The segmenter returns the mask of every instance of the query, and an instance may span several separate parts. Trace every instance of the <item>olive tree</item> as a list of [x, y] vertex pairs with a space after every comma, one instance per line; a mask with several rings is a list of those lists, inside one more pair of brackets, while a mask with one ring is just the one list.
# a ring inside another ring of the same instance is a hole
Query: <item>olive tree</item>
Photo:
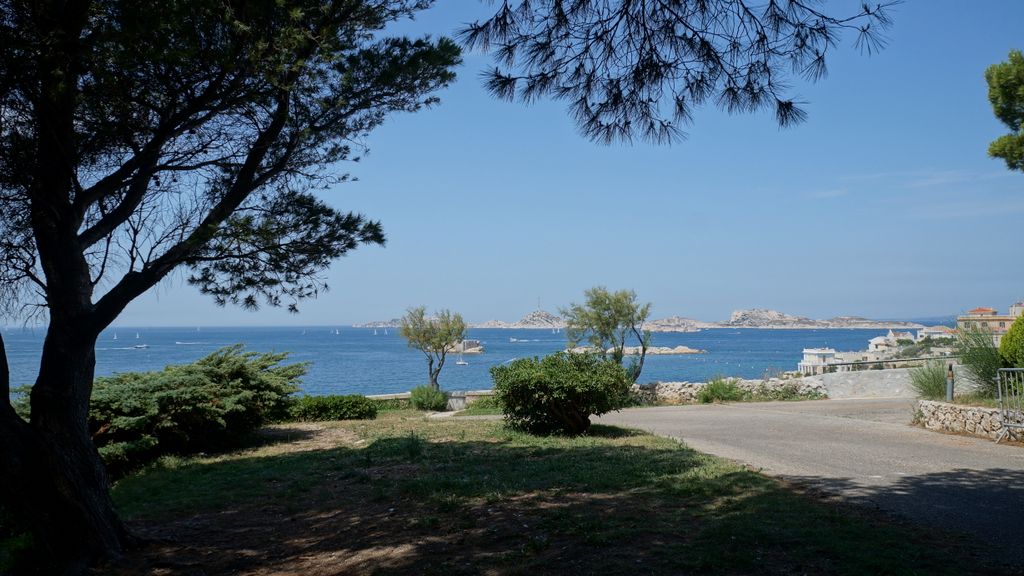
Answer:
[[651, 303], [641, 304], [637, 302], [635, 292], [624, 290], [612, 292], [603, 287], [595, 287], [585, 291], [585, 300], [583, 304], [574, 303], [559, 311], [566, 322], [566, 334], [570, 347], [575, 347], [585, 340], [601, 358], [614, 360], [619, 365], [623, 364], [627, 339], [632, 338], [638, 343], [640, 350], [639, 359], [631, 363], [627, 370], [630, 381], [636, 382], [642, 370], [651, 335], [643, 326], [649, 315]]
[[66, 572], [77, 572], [94, 561], [118, 557], [131, 540], [109, 497], [108, 479], [87, 427], [97, 336], [135, 299], [175, 272], [221, 304], [288, 306], [325, 289], [320, 272], [333, 260], [362, 244], [384, 244], [380, 223], [333, 208], [313, 192], [345, 180], [337, 163], [357, 159], [363, 137], [395, 111], [413, 112], [436, 101], [431, 93], [452, 82], [461, 51], [451, 40], [389, 36], [384, 27], [427, 6], [427, 0], [167, 0], [155, 3], [120, 0], [0, 0], [0, 303], [7, 318], [39, 313], [47, 325], [37, 377], [31, 390], [29, 420], [20, 419], [9, 403], [9, 374], [0, 338], [0, 492], [4, 506], [34, 531], [35, 541]]
[[461, 315], [445, 309], [440, 311], [433, 316], [428, 316], [425, 307], [421, 306], [408, 309], [405, 315], [401, 318], [400, 333], [407, 341], [409, 347], [419, 350], [424, 354], [428, 365], [429, 385], [436, 390], [440, 390], [438, 378], [446, 359], [446, 355], [465, 339], [466, 325]]

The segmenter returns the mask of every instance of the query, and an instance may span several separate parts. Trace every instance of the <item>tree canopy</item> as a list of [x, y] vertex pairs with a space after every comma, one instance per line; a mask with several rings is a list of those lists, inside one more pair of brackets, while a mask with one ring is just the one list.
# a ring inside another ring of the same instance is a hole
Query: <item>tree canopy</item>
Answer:
[[791, 94], [791, 78], [795, 76], [814, 81], [827, 74], [826, 58], [845, 30], [856, 32], [855, 46], [869, 53], [885, 45], [884, 31], [891, 23], [887, 9], [898, 2], [865, 3], [851, 15], [825, 14], [815, 3], [801, 0], [773, 0], [755, 3], [748, 0], [572, 0], [503, 0], [491, 18], [469, 25], [460, 33], [466, 45], [493, 53], [496, 66], [485, 74], [488, 89], [499, 98], [529, 102], [546, 96], [566, 102], [583, 135], [603, 143], [640, 137], [653, 142], [668, 142], [683, 135], [682, 128], [691, 121], [693, 110], [710, 100], [730, 113], [770, 109], [782, 127], [804, 120], [806, 113]]
[[600, 286], [585, 291], [585, 301], [582, 305], [574, 303], [560, 311], [566, 322], [566, 335], [572, 348], [584, 341], [588, 342], [598, 355], [622, 365], [624, 360], [626, 343], [629, 338], [634, 339], [640, 347], [639, 360], [632, 363], [627, 370], [630, 381], [635, 383], [641, 373], [650, 339], [650, 332], [643, 329], [643, 324], [647, 320], [651, 305], [637, 302], [635, 292], [624, 290], [612, 292]]
[[1009, 129], [1010, 133], [1002, 136], [992, 142], [988, 150], [990, 157], [1003, 159], [1010, 170], [1024, 171], [1024, 56], [1020, 50], [1014, 50], [1009, 53], [1007, 61], [992, 65], [984, 72], [988, 87], [988, 97], [996, 117]]
[[394, 112], [413, 112], [438, 101], [432, 93], [452, 82], [461, 51], [452, 40], [387, 35], [385, 26], [431, 5], [431, 0], [170, 0], [152, 3], [121, 0], [0, 0], [0, 305], [4, 314], [25, 316], [39, 311], [48, 323], [38, 375], [31, 392], [28, 423], [11, 409], [6, 362], [0, 360], [0, 492], [4, 505], [34, 530], [36, 543], [68, 573], [99, 558], [115, 558], [129, 539], [108, 495], [108, 480], [86, 425], [95, 368], [95, 338], [133, 300], [176, 271], [220, 304], [289, 306], [326, 288], [320, 274], [330, 261], [363, 244], [382, 244], [385, 239], [380, 223], [330, 205], [313, 192], [345, 180], [339, 163], [358, 160], [364, 137]]
[[407, 341], [409, 347], [419, 350], [424, 354], [428, 364], [429, 385], [435, 389], [439, 389], [438, 378], [446, 359], [447, 354], [454, 350], [456, 346], [465, 339], [466, 325], [461, 315], [445, 309], [438, 312], [433, 316], [427, 316], [426, 307], [421, 306], [408, 309], [406, 314], [401, 319], [400, 333]]

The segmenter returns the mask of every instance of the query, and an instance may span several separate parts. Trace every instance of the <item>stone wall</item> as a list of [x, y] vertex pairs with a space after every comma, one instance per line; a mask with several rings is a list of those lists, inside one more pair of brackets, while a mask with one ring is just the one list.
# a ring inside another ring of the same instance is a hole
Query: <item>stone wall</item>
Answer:
[[917, 422], [928, 429], [956, 433], [962, 433], [996, 440], [1003, 430], [998, 409], [952, 404], [935, 401], [919, 400], [918, 405], [918, 411]]
[[[686, 404], [698, 402], [697, 398], [700, 391], [707, 384], [702, 382], [657, 382], [645, 384], [634, 384], [632, 388], [634, 395], [643, 402], [665, 404]], [[825, 397], [825, 390], [821, 383], [807, 378], [791, 379], [750, 380], [732, 379], [742, 391], [753, 393], [758, 392], [781, 390], [788, 386], [796, 386], [797, 393]]]

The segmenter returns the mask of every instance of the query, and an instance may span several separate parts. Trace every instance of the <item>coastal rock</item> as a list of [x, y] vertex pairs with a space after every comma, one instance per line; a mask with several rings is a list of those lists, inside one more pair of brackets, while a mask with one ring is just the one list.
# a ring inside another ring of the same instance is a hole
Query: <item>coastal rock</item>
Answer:
[[483, 323], [471, 324], [470, 327], [475, 328], [504, 329], [561, 329], [566, 326], [565, 322], [559, 317], [543, 310], [535, 310], [517, 321], [512, 323], [496, 320], [491, 320]]
[[401, 319], [397, 318], [384, 321], [376, 321], [365, 323], [352, 325], [353, 328], [399, 328], [401, 325]]
[[[674, 347], [664, 347], [652, 346], [647, 349], [647, 355], [675, 355], [698, 354], [706, 353], [706, 350], [694, 349], [683, 345]], [[624, 348], [625, 355], [638, 355], [642, 352], [640, 346], [630, 347], [628, 346]], [[610, 348], [608, 352], [612, 352]]]
[[678, 316], [672, 316], [672, 317], [650, 321], [643, 327], [652, 332], [695, 332], [704, 328], [717, 327], [714, 323], [706, 322]]
[[[666, 347], [659, 347], [656, 346], [647, 348], [647, 355], [676, 355], [699, 354], [705, 353], [707, 351], [690, 348], [686, 346]], [[600, 349], [589, 346], [578, 346], [565, 350], [570, 353], [597, 353]], [[640, 355], [642, 349], [638, 346], [627, 346], [623, 348], [624, 355]], [[614, 348], [608, 348], [605, 353], [610, 354], [614, 352]]]

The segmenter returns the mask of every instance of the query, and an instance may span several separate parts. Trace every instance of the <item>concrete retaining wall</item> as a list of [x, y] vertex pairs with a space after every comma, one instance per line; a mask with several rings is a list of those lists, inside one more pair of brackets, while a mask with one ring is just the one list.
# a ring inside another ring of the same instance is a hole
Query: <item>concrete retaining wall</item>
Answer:
[[918, 414], [917, 421], [927, 429], [972, 435], [996, 440], [1003, 431], [998, 409], [951, 404], [943, 402], [920, 400], [918, 404]]

